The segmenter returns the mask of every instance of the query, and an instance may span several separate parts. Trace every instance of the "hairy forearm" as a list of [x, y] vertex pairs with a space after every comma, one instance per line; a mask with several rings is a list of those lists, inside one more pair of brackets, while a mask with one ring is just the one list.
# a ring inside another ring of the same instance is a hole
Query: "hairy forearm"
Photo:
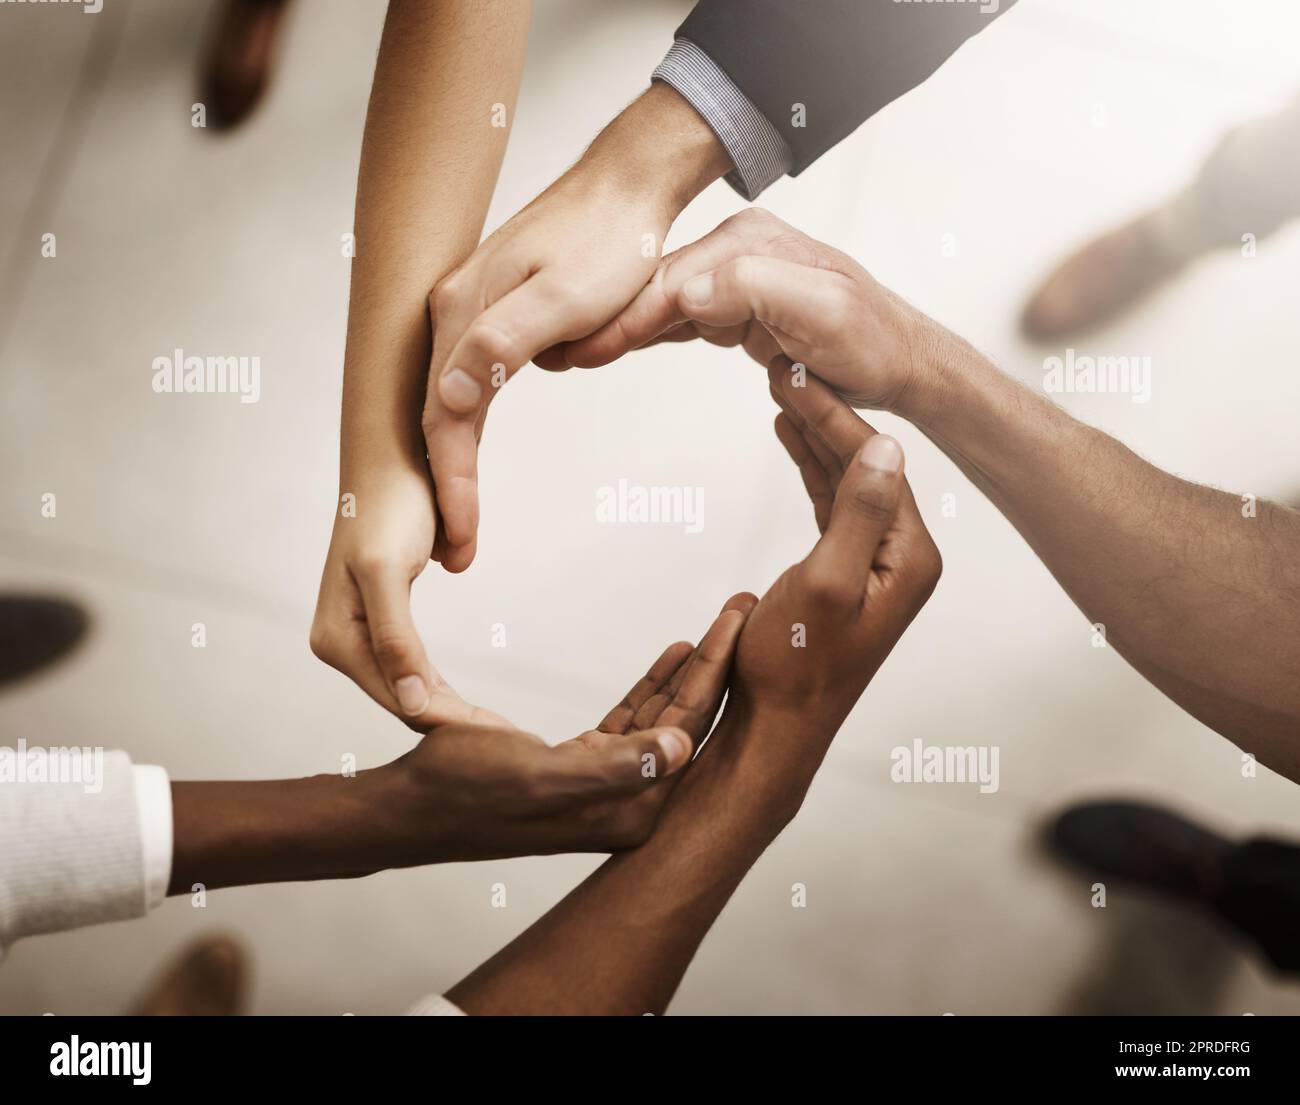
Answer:
[[1279, 505], [1251, 500], [1181, 480], [1151, 465], [1106, 434], [1082, 424], [1010, 378], [965, 344], [936, 338], [922, 353], [935, 383], [928, 393], [910, 396], [911, 409], [901, 410], [941, 447], [1013, 523], [1091, 622], [1104, 624], [1106, 640], [1155, 685], [1198, 718], [1292, 779], [1300, 779], [1300, 606], [1300, 514]]
[[[345, 485], [373, 466], [391, 462], [425, 465], [420, 421], [431, 342], [427, 298], [436, 281], [462, 261], [477, 245], [508, 138], [522, 69], [531, 7], [529, 0], [392, 0], [381, 44], [362, 146], [355, 219], [356, 256], [353, 265], [346, 348], [341, 460]], [[508, 125], [494, 126], [497, 105]]]
[[[791, 816], [798, 801], [768, 782], [768, 768], [709, 746], [690, 769], [664, 811], [651, 839], [636, 850], [615, 855], [534, 925], [451, 990], [447, 997], [470, 1014], [659, 1014], [666, 1008], [702, 939], [750, 867]], [[711, 741], [731, 746], [740, 740], [735, 713], [728, 712]]]
[[657, 203], [665, 223], [671, 223], [698, 193], [733, 167], [724, 147], [694, 108], [670, 86], [656, 81], [601, 132], [572, 170], [572, 174], [596, 180], [624, 192], [648, 193]]

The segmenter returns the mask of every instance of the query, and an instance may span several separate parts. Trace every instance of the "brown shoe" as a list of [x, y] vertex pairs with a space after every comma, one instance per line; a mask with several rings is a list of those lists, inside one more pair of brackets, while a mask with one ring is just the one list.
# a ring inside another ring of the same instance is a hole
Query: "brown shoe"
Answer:
[[1065, 338], [1110, 320], [1140, 301], [1144, 296], [1181, 270], [1191, 256], [1172, 247], [1157, 229], [1158, 216], [1151, 212], [1094, 240], [1067, 259], [1040, 285], [1024, 309], [1021, 324], [1026, 336], [1043, 341]]
[[177, 958], [154, 982], [129, 1013], [138, 1016], [237, 1016], [244, 1012], [250, 967], [249, 957], [242, 945], [230, 937], [217, 935], [200, 938], [186, 947]]
[[244, 121], [260, 101], [268, 86], [276, 56], [280, 30], [288, 0], [223, 0], [218, 11], [215, 31], [210, 40], [202, 69], [202, 100], [207, 105], [208, 125], [217, 130], [231, 129]]

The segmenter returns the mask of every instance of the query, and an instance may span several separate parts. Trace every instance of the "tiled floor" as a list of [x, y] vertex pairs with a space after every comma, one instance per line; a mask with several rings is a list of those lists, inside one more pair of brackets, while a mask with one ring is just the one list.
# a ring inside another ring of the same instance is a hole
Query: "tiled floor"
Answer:
[[[0, 586], [45, 587], [82, 596], [96, 617], [90, 644], [62, 670], [0, 698], [0, 738], [64, 742], [91, 732], [183, 777], [272, 776], [328, 770], [346, 750], [378, 763], [405, 747], [406, 732], [308, 654], [305, 638], [332, 511], [347, 270], [338, 243], [347, 230], [364, 103], [384, 5], [354, 0], [303, 0], [296, 7], [279, 84], [251, 126], [226, 139], [191, 128], [195, 60], [208, 8], [155, 0], [112, 0], [93, 18], [70, 6], [0, 5]], [[1232, 829], [1300, 833], [1296, 788], [1272, 776], [1242, 780], [1237, 751], [1171, 706], [1111, 653], [1090, 648], [1086, 624], [1001, 517], [912, 429], [880, 419], [904, 440], [914, 487], [946, 556], [944, 584], [843, 731], [799, 819], [756, 868], [702, 949], [674, 1007], [681, 1012], [833, 1012], [1300, 1011], [1300, 990], [1273, 980], [1224, 934], [1167, 908], [1113, 893], [1107, 910], [1091, 910], [1084, 881], [1051, 867], [1034, 845], [1038, 821], [1068, 798], [1116, 792], [1163, 796]], [[1224, 125], [1278, 103], [1300, 77], [1300, 22], [1284, 0], [1026, 1], [932, 79], [763, 204], [860, 258], [881, 278], [1032, 382], [1045, 355], [1016, 336], [1015, 311], [1037, 274], [1077, 238], [1182, 180]], [[438, 663], [467, 694], [554, 738], [584, 728], [667, 641], [697, 632], [729, 592], [762, 588], [813, 539], [799, 484], [771, 436], [767, 390], [752, 370], [717, 351], [667, 347], [601, 373], [522, 374], [495, 406], [481, 465], [485, 514], [479, 564], [457, 580], [430, 570], [417, 588], [417, 617]], [[458, 977], [553, 902], [593, 861], [562, 858], [397, 873], [363, 881], [218, 892], [202, 913], [175, 899], [148, 920], [23, 942], [0, 969], [0, 1012], [106, 1012], [121, 1007], [151, 966], [194, 930], [232, 928], [255, 948], [258, 1012], [389, 1012]], [[1218, 257], [1096, 340], [1101, 351], [1149, 353], [1158, 366], [1151, 404], [1076, 398], [1071, 408], [1188, 477], [1269, 495], [1295, 492], [1300, 235], [1271, 240], [1254, 261]], [[600, 124], [636, 93], [689, 4], [540, 0], [524, 93], [491, 224], [499, 223], [565, 167]], [[706, 528], [699, 536], [595, 524], [593, 490], [621, 478], [706, 488]], [[261, 402], [154, 395], [148, 384], [151, 359], [176, 349], [261, 356]], [[913, 739], [1000, 747], [1002, 790], [891, 785], [888, 750]], [[739, 206], [720, 185], [683, 217], [675, 239], [690, 240]], [[808, 885], [808, 909], [790, 908], [790, 883]], [[509, 626], [509, 649], [489, 647], [494, 622]], [[507, 883], [509, 908], [490, 908], [492, 883]], [[208, 648], [189, 647], [193, 622], [208, 625]], [[39, 257], [44, 232], [57, 234], [57, 259]], [[940, 517], [940, 496], [957, 493], [957, 517]], [[40, 516], [44, 493], [57, 494], [57, 518]]]

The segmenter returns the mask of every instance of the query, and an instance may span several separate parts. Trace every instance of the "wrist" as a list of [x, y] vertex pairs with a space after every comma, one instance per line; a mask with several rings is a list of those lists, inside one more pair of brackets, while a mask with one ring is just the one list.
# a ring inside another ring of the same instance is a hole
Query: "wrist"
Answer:
[[341, 493], [371, 487], [386, 486], [390, 480], [412, 473], [422, 476], [428, 472], [423, 438], [417, 434], [397, 434], [377, 428], [372, 432], [345, 439], [341, 445], [339, 472]]
[[913, 364], [912, 380], [893, 410], [941, 445], [964, 453], [967, 446], [976, 446], [989, 434], [1002, 434], [1004, 391], [1011, 383], [1005, 375], [970, 345], [925, 316], [914, 332], [911, 345]]
[[695, 109], [670, 86], [658, 80], [603, 130], [573, 169], [578, 174], [596, 173], [624, 193], [650, 205], [668, 226], [695, 196], [733, 167], [729, 155], [713, 131]]
[[385, 765], [359, 774], [368, 822], [368, 831], [373, 839], [374, 857], [379, 868], [402, 868], [444, 862], [452, 858], [458, 847], [454, 840], [454, 826], [447, 823], [448, 808], [430, 781], [414, 764], [414, 757], [409, 753]]
[[982, 360], [972, 348], [945, 328], [920, 312], [915, 312], [915, 317], [908, 322], [906, 330], [906, 346], [910, 369], [907, 383], [890, 406], [889, 410], [924, 430], [931, 430], [955, 405], [960, 407], [962, 389], [970, 382], [971, 362]]
[[407, 480], [426, 484], [430, 482], [427, 461], [423, 452], [416, 456], [406, 449], [392, 443], [380, 448], [369, 448], [355, 453], [345, 450], [340, 463], [339, 495], [351, 493], [359, 500], [391, 496], [397, 489], [407, 487]]
[[743, 831], [761, 836], [765, 844], [774, 839], [797, 813], [825, 753], [825, 742], [806, 739], [807, 719], [779, 709], [754, 709], [739, 700], [729, 704], [708, 744], [714, 750], [693, 770], [709, 776], [721, 796], [740, 796], [739, 800], [722, 802], [720, 808], [736, 819]]

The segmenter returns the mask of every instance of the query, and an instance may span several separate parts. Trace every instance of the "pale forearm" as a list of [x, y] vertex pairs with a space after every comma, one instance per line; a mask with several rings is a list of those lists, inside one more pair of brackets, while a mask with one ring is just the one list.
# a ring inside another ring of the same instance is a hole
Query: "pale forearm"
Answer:
[[477, 245], [508, 138], [522, 68], [531, 4], [525, 0], [392, 0], [384, 30], [362, 147], [355, 220], [356, 256], [353, 266], [346, 355], [341, 458], [345, 484], [370, 466], [393, 461], [425, 466], [420, 417], [430, 353], [429, 292], [439, 278], [462, 261]]
[[941, 447], [1012, 522], [1089, 619], [1105, 626], [1106, 640], [1152, 682], [1191, 713], [1293, 779], [1300, 776], [1300, 628], [1300, 513], [1184, 481], [1156, 468], [1107, 435], [1081, 423], [1011, 379], [964, 343], [937, 339], [924, 352], [935, 385], [909, 397], [908, 416]]

